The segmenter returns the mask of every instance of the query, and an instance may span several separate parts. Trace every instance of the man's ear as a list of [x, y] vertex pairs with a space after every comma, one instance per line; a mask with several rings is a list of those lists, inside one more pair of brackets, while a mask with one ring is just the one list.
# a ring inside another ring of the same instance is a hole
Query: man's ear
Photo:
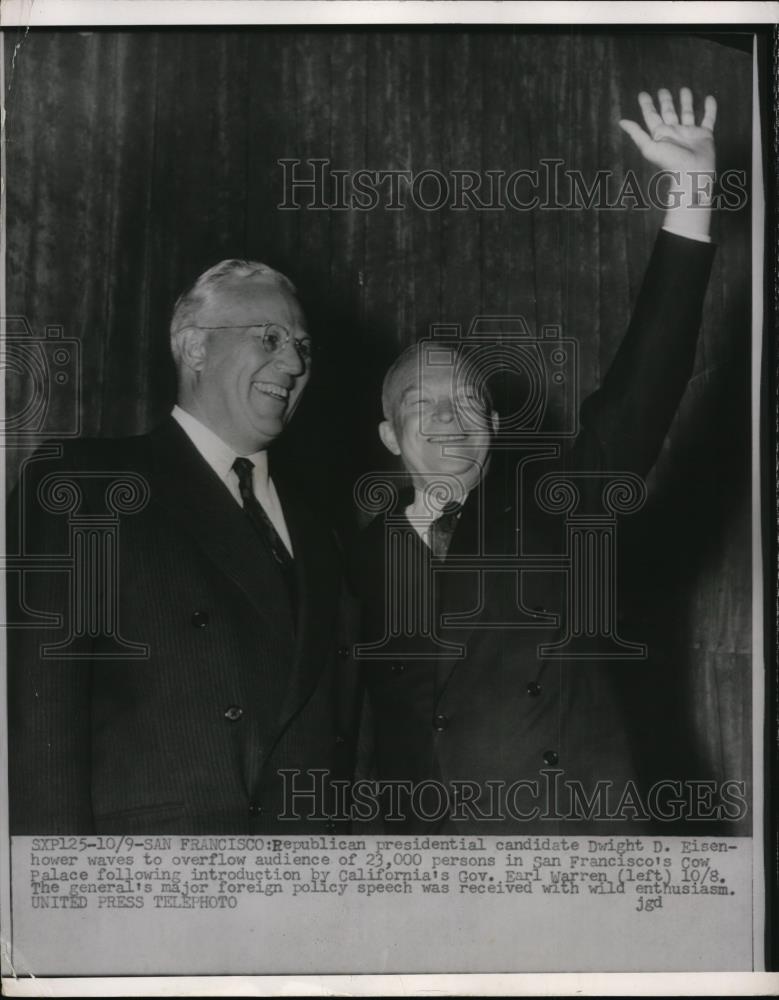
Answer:
[[380, 423], [378, 428], [380, 438], [385, 447], [394, 455], [400, 455], [400, 449], [394, 429], [389, 421], [385, 420]]
[[178, 333], [181, 361], [185, 366], [194, 371], [201, 371], [205, 364], [207, 352], [207, 331], [192, 327], [186, 327]]
[[500, 421], [498, 412], [493, 409], [490, 415], [490, 421], [493, 433], [497, 434], [498, 433]]

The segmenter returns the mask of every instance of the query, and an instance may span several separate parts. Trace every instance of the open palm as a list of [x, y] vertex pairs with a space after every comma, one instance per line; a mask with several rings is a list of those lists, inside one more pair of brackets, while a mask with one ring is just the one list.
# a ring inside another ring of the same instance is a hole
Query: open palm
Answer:
[[678, 116], [669, 90], [661, 88], [658, 92], [659, 114], [651, 96], [645, 92], [639, 93], [638, 98], [646, 127], [646, 131], [633, 121], [621, 119], [619, 125], [632, 139], [643, 155], [648, 161], [664, 170], [687, 173], [696, 172], [713, 172], [715, 167], [715, 150], [713, 132], [717, 111], [716, 99], [710, 95], [705, 98], [703, 116], [699, 126], [695, 124], [692, 91], [685, 86], [680, 90], [679, 101], [680, 112]]

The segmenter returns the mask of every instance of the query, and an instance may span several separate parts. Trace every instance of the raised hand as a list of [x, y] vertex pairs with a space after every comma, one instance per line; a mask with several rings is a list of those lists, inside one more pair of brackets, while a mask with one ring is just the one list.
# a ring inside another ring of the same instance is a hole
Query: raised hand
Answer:
[[715, 98], [710, 95], [705, 98], [703, 116], [699, 126], [695, 124], [692, 92], [688, 87], [682, 87], [679, 94], [680, 118], [677, 114], [671, 93], [666, 89], [658, 90], [659, 115], [651, 96], [644, 91], [637, 96], [647, 131], [631, 120], [620, 120], [619, 125], [632, 139], [643, 155], [648, 161], [665, 170], [689, 172], [713, 172], [715, 165], [715, 153], [713, 131], [716, 120], [717, 106]]
[[682, 86], [679, 95], [679, 116], [669, 89], [662, 88], [658, 92], [659, 114], [651, 96], [644, 91], [637, 96], [647, 131], [634, 121], [623, 119], [618, 122], [648, 161], [670, 175], [664, 227], [689, 236], [707, 239], [710, 223], [711, 190], [715, 172], [715, 149], [713, 132], [717, 113], [716, 99], [710, 95], [705, 98], [703, 116], [698, 126], [695, 122], [692, 91]]

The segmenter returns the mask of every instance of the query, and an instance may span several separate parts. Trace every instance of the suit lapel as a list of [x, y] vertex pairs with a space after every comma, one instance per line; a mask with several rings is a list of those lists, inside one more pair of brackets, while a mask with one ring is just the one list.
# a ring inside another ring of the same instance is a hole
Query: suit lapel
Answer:
[[152, 433], [152, 465], [150, 470], [153, 497], [174, 515], [175, 523], [182, 527], [214, 565], [238, 586], [269, 628], [289, 634], [291, 627], [290, 615], [284, 613], [284, 602], [279, 600], [279, 583], [275, 573], [268, 572], [268, 560], [250, 524], [239, 506], [175, 420], [171, 418]]
[[[478, 606], [480, 592], [478, 571], [474, 569], [440, 570], [438, 584], [436, 588], [437, 618], [440, 623], [439, 634], [447, 641], [465, 647], [467, 657], [468, 642], [473, 630], [473, 622], [454, 626], [445, 624], [443, 620], [448, 615], [465, 615]], [[469, 494], [451, 541], [445, 563], [465, 559], [475, 559], [481, 551], [482, 538], [484, 489], [481, 484]], [[457, 666], [463, 661], [463, 657], [442, 657], [438, 664], [438, 691], [442, 693]]]
[[[449, 550], [449, 557], [472, 556], [477, 564], [479, 555], [528, 555], [538, 552], [538, 541], [545, 536], [536, 524], [534, 486], [538, 475], [517, 479], [519, 463], [557, 458], [559, 445], [542, 443], [493, 454], [491, 468], [480, 484], [469, 496]], [[466, 613], [482, 604], [482, 613], [447, 634], [447, 638], [466, 646], [466, 661], [468, 657], [467, 647], [481, 616], [482, 624], [498, 621], [514, 622], [518, 614], [516, 599], [517, 573], [485, 573], [481, 585], [477, 571], [445, 573], [440, 601], [443, 613]], [[438, 673], [439, 697], [451, 681], [464, 658], [440, 660]], [[536, 572], [529, 571], [523, 581], [523, 592], [546, 593]], [[530, 534], [536, 539], [532, 549], [520, 544], [520, 528], [524, 539]], [[546, 551], [554, 555], [555, 547], [547, 547]], [[559, 571], [555, 571], [558, 584], [560, 580]]]
[[277, 738], [308, 699], [325, 665], [322, 644], [325, 627], [332, 627], [333, 616], [328, 611], [337, 599], [338, 574], [334, 562], [336, 555], [334, 546], [327, 544], [327, 529], [318, 523], [313, 515], [298, 499], [295, 492], [284, 479], [274, 474], [273, 481], [281, 502], [294, 553], [298, 599], [298, 612], [293, 665], [286, 693], [279, 716]]

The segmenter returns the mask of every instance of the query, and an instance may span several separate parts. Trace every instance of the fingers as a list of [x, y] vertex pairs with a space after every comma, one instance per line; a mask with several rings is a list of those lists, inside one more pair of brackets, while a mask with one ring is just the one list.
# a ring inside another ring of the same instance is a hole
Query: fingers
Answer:
[[674, 125], [679, 124], [679, 119], [675, 110], [671, 93], [668, 89], [662, 88], [658, 91], [658, 100], [660, 108], [660, 112], [663, 122], [668, 125]]
[[680, 103], [681, 125], [695, 125], [693, 106], [693, 99], [691, 90], [687, 87], [680, 88]]
[[619, 125], [630, 137], [643, 155], [647, 156], [653, 145], [653, 140], [636, 122], [629, 120], [620, 120]]
[[646, 92], [641, 92], [638, 96], [638, 101], [642, 111], [647, 130], [651, 136], [657, 128], [661, 126], [663, 122], [656, 110], [651, 96]]
[[713, 96], [709, 95], [705, 98], [704, 107], [704, 116], [701, 122], [701, 128], [705, 128], [713, 131], [716, 120], [717, 112], [717, 102]]
[[[662, 87], [658, 92], [659, 114], [650, 94], [644, 91], [637, 96], [648, 132], [653, 139], [660, 139], [671, 134], [666, 127], [680, 124], [670, 91]], [[679, 94], [681, 125], [694, 126], [695, 122], [692, 91], [687, 87], [682, 87]], [[708, 95], [704, 103], [704, 114], [700, 127], [713, 131], [717, 113], [717, 104], [714, 96]]]

